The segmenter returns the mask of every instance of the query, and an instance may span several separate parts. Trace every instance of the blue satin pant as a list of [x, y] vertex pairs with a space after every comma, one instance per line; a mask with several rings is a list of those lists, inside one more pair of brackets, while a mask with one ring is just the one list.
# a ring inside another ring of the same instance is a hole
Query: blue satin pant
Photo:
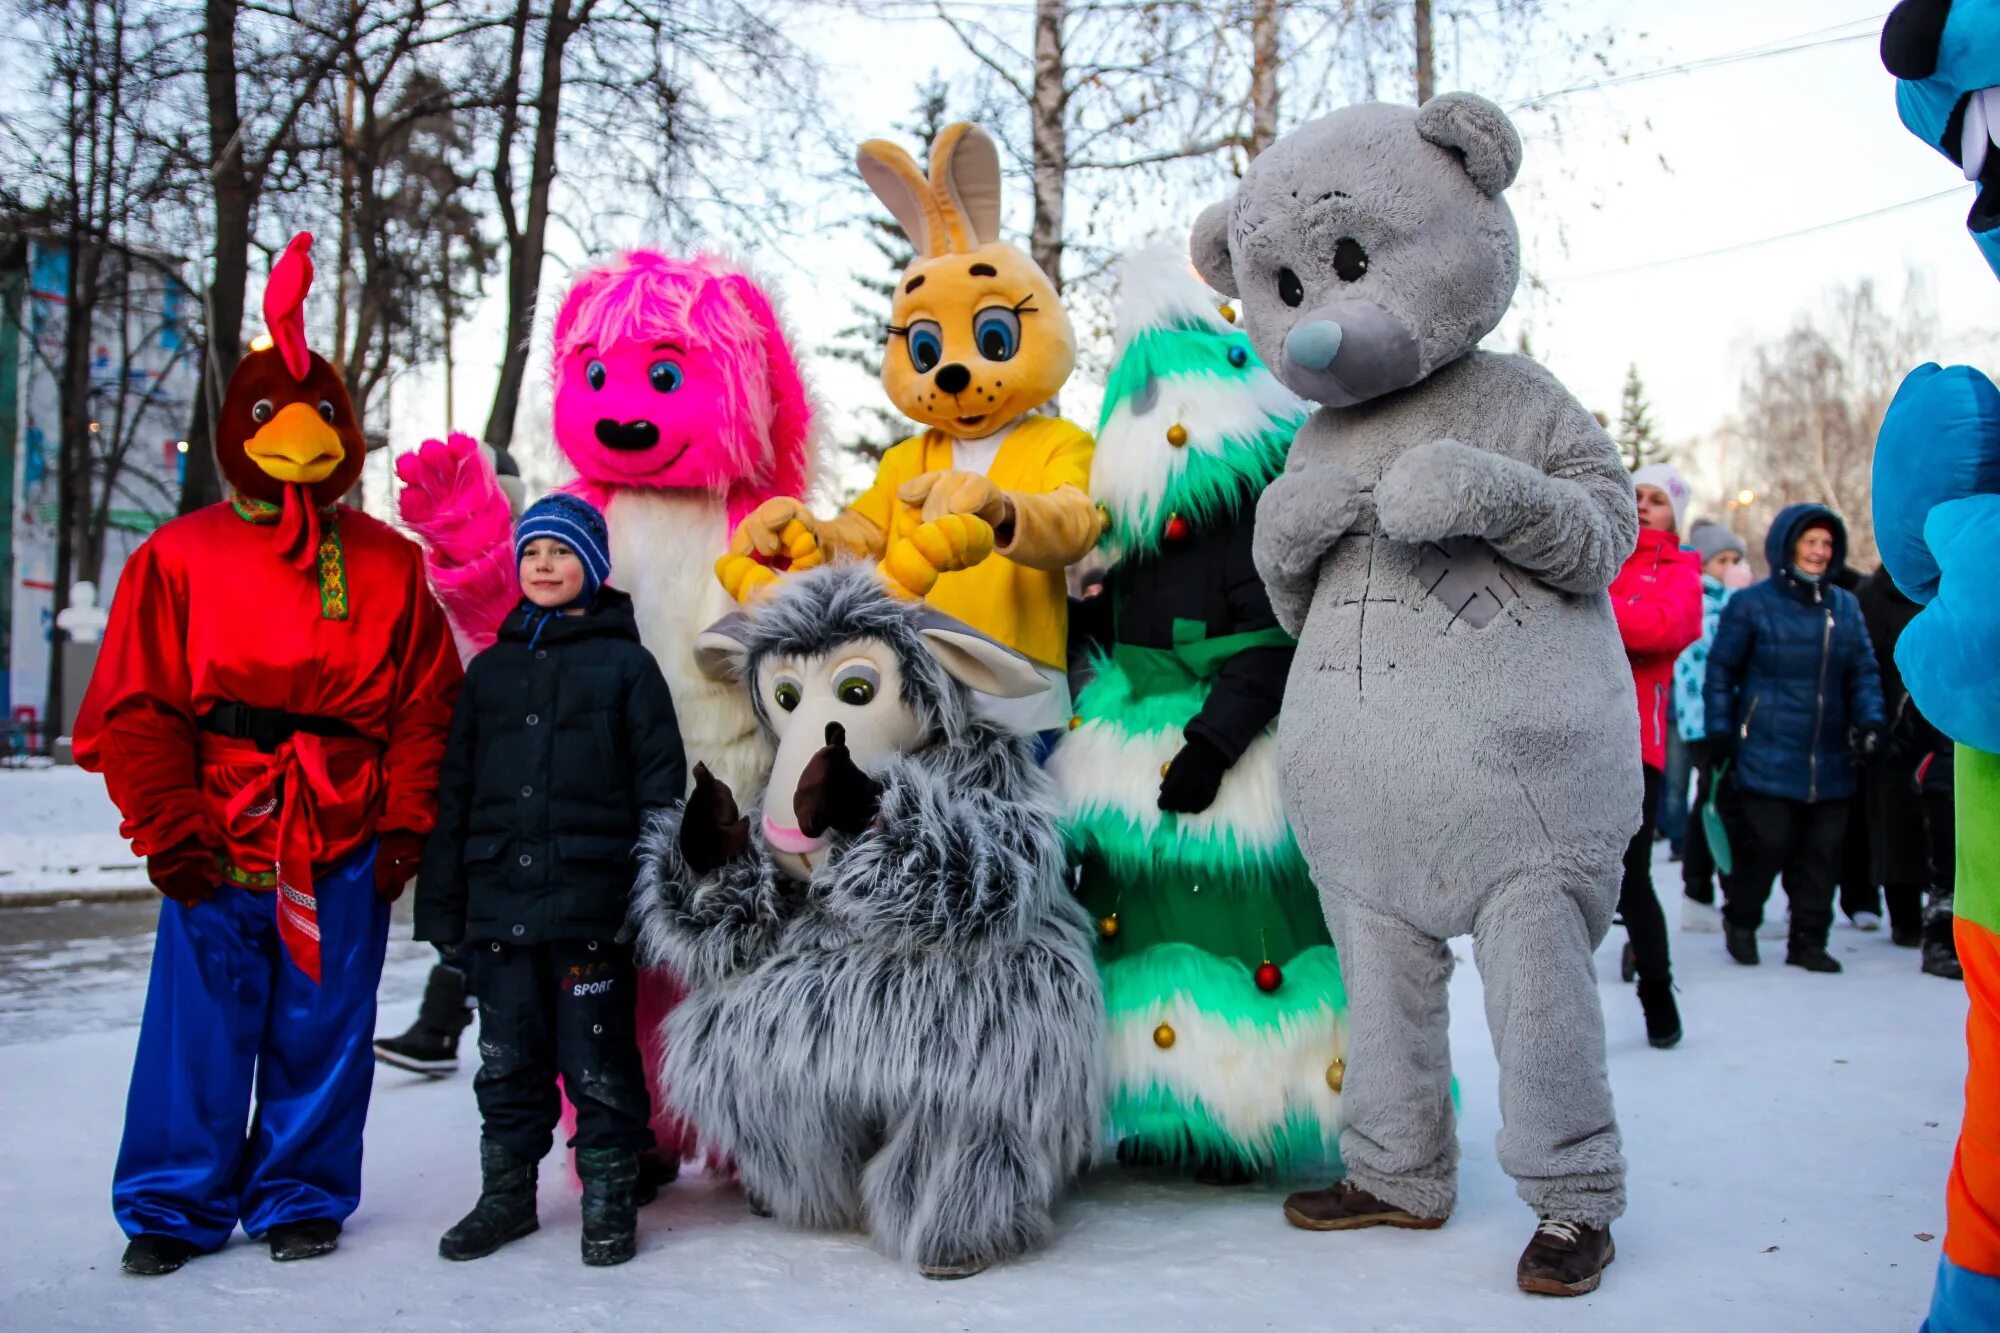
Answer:
[[277, 930], [274, 893], [222, 885], [210, 901], [191, 909], [163, 899], [113, 1191], [114, 1213], [127, 1236], [164, 1233], [212, 1251], [225, 1243], [238, 1223], [254, 1238], [276, 1225], [316, 1218], [346, 1219], [360, 1201], [363, 1129], [372, 1085], [376, 990], [384, 960], [391, 908], [374, 891], [374, 845], [316, 878], [323, 982], [317, 985], [290, 960]]

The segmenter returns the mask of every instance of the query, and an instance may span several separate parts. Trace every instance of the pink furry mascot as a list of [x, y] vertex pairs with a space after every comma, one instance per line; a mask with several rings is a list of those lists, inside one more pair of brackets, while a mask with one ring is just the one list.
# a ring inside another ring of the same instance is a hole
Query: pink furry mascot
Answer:
[[[772, 758], [744, 693], [695, 669], [692, 644], [699, 631], [734, 609], [712, 572], [739, 518], [770, 497], [803, 495], [811, 478], [813, 405], [771, 300], [751, 278], [709, 255], [683, 260], [639, 249], [576, 277], [554, 324], [554, 438], [579, 475], [565, 487], [598, 505], [609, 523], [614, 584], [632, 595], [643, 641], [659, 662], [672, 693], [690, 765], [701, 761], [739, 793], [761, 791]], [[508, 505], [482, 449], [468, 436], [457, 434], [398, 459], [401, 517], [428, 547], [428, 575], [467, 654], [485, 647], [519, 599]], [[680, 993], [672, 977], [658, 972], [642, 975], [638, 1024], [650, 1043]], [[660, 1158], [674, 1160], [694, 1147], [687, 1130], [661, 1115], [656, 1122]], [[657, 1075], [659, 1050], [648, 1049], [648, 1073]]]

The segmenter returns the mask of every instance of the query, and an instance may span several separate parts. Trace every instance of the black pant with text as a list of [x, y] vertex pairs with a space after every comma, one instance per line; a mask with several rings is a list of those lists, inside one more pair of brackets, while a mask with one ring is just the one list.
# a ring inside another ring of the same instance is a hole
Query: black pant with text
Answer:
[[475, 987], [479, 1001], [481, 1066], [474, 1082], [485, 1134], [521, 1157], [537, 1161], [548, 1152], [560, 1115], [562, 1090], [578, 1110], [574, 1148], [652, 1148], [651, 1107], [636, 1031], [636, 971], [629, 948], [610, 941], [558, 942], [521, 946], [484, 943], [473, 945]]

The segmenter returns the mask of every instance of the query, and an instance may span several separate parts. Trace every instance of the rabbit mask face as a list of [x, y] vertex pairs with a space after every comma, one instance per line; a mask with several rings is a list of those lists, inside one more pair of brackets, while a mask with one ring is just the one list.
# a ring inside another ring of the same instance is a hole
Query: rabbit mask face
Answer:
[[1048, 276], [1024, 252], [998, 239], [1000, 178], [997, 152], [990, 138], [974, 125], [948, 125], [931, 147], [932, 174], [927, 180], [903, 148], [876, 139], [863, 144], [857, 155], [861, 172], [881, 201], [893, 212], [918, 252], [897, 286], [881, 379], [892, 400], [908, 417], [958, 438], [977, 439], [998, 431], [1057, 394], [1075, 366], [1074, 331]]

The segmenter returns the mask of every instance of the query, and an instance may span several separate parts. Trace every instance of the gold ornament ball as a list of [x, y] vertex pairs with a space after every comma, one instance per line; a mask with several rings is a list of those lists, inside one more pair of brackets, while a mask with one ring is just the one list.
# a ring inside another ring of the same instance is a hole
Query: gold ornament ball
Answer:
[[1156, 1027], [1152, 1035], [1156, 1046], [1161, 1049], [1169, 1049], [1174, 1045], [1177, 1038], [1175, 1031], [1169, 1024], [1163, 1022]]
[[1234, 324], [1236, 319], [1236, 311], [1232, 304], [1225, 303], [1219, 307], [1218, 313], [1227, 322]]
[[1159, 771], [1162, 779], [1167, 777], [1170, 769], [1172, 761], [1170, 760], [1162, 763]]
[[1326, 1080], [1330, 1089], [1337, 1093], [1341, 1091], [1344, 1082], [1345, 1062], [1344, 1058], [1336, 1057], [1327, 1067]]
[[1175, 423], [1169, 427], [1166, 433], [1166, 439], [1171, 446], [1177, 448], [1185, 446], [1189, 437], [1185, 426], [1179, 423]]
[[1120, 930], [1120, 921], [1115, 912], [1099, 918], [1097, 928], [1099, 935], [1106, 940], [1110, 940], [1116, 937]]

